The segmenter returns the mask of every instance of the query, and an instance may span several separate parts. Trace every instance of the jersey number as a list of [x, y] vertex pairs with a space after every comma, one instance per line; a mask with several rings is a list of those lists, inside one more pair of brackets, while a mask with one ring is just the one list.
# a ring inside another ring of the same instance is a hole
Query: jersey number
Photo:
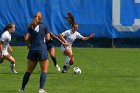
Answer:
[[34, 31], [38, 33], [39, 31], [39, 25], [37, 25]]

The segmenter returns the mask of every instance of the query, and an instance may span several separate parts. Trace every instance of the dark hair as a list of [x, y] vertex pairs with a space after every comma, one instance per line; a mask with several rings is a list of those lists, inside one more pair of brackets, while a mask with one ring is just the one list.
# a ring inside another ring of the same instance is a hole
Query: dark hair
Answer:
[[29, 26], [30, 29], [34, 29], [36, 26], [42, 22], [43, 17], [41, 12], [37, 12], [35, 16], [34, 17], [34, 18]]
[[70, 12], [68, 12], [67, 15], [69, 17], [65, 17], [69, 23], [72, 27], [76, 24], [78, 25], [75, 21], [73, 14]]
[[13, 27], [14, 27], [15, 24], [14, 23], [10, 23], [4, 27], [3, 32], [8, 30]]

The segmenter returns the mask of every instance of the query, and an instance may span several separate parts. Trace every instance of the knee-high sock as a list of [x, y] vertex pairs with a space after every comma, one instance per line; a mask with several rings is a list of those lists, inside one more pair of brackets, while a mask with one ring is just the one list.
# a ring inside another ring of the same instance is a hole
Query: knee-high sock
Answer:
[[51, 57], [51, 58], [53, 61], [55, 67], [57, 64], [57, 62], [56, 57], [52, 56]]
[[24, 90], [25, 87], [29, 80], [31, 73], [27, 72], [24, 74], [24, 75], [22, 83], [22, 89]]
[[47, 75], [47, 73], [43, 72], [41, 72], [40, 79], [40, 89], [43, 89], [46, 81]]

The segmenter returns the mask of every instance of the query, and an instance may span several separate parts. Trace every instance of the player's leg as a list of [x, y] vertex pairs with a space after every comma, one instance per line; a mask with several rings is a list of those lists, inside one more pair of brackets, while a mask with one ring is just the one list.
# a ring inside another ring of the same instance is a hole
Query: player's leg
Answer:
[[39, 62], [40, 64], [41, 71], [40, 80], [40, 84], [39, 89], [40, 87], [39, 92], [40, 93], [46, 93], [44, 89], [44, 86], [46, 81], [48, 69], [48, 65], [49, 65], [48, 59], [44, 59], [46, 60], [43, 60]]
[[12, 73], [17, 73], [15, 69], [15, 60], [12, 56], [7, 54], [8, 55], [4, 55], [4, 59], [8, 60], [10, 63], [10, 68]]
[[73, 66], [74, 61], [74, 57], [71, 49], [70, 48], [66, 48], [64, 52], [64, 54], [66, 57], [65, 62], [65, 66], [64, 64], [62, 73], [64, 73], [69, 69], [72, 64]]
[[31, 74], [35, 68], [37, 64], [37, 61], [28, 60], [27, 65], [27, 70], [24, 75], [23, 77], [22, 86], [20, 90], [19, 91], [19, 92], [24, 91], [24, 89], [29, 80]]
[[73, 65], [74, 61], [74, 56], [71, 48], [66, 48], [64, 52], [64, 55], [69, 57], [67, 59], [66, 61], [69, 61], [66, 63], [69, 63], [69, 65]]
[[59, 72], [61, 70], [57, 62], [57, 60], [55, 54], [55, 47], [53, 47], [49, 49], [49, 53], [52, 60], [54, 64], [54, 65]]
[[4, 58], [2, 54], [0, 52], [0, 64], [4, 62]]

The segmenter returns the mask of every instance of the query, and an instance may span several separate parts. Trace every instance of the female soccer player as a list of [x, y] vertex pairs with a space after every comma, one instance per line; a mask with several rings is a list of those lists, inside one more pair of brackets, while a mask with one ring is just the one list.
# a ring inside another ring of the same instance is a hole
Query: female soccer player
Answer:
[[59, 71], [61, 70], [57, 62], [57, 60], [55, 54], [55, 45], [53, 39], [53, 38], [56, 39], [61, 43], [66, 46], [70, 44], [67, 44], [61, 41], [63, 40], [60, 39], [55, 35], [51, 32], [50, 33], [50, 37], [51, 35], [50, 40], [46, 41], [46, 45], [49, 52], [50, 56], [53, 61], [54, 65], [58, 72]]
[[76, 39], [78, 38], [84, 40], [88, 40], [94, 36], [94, 33], [91, 34], [87, 37], [82, 36], [79, 32], [75, 31], [78, 29], [78, 25], [75, 21], [72, 25], [72, 28], [68, 30], [65, 31], [59, 35], [61, 40], [66, 43], [66, 42], [70, 44], [71, 45], [67, 46], [61, 45], [61, 49], [65, 56], [66, 56], [65, 63], [63, 67], [62, 73], [66, 73], [70, 66], [73, 65], [74, 61], [74, 56], [72, 50], [72, 44], [75, 40]]
[[23, 80], [21, 90], [20, 88], [19, 92], [23, 92], [27, 83], [28, 83], [29, 79], [31, 74], [35, 68], [38, 62], [39, 62], [41, 70], [40, 79], [39, 93], [46, 93], [44, 89], [45, 82], [47, 77], [48, 67], [49, 62], [48, 59], [48, 53], [45, 42], [44, 38], [44, 36], [46, 40], [50, 40], [50, 34], [49, 36], [48, 31], [49, 33], [47, 25], [44, 25], [42, 22], [43, 17], [41, 13], [39, 11], [34, 17], [34, 18], [30, 25], [29, 26], [28, 31], [25, 36], [25, 40], [27, 43], [28, 48], [29, 46], [29, 50], [27, 58], [28, 59], [27, 66], [27, 70], [23, 77]]
[[53, 62], [55, 67], [57, 70], [58, 71], [60, 71], [61, 70], [57, 62], [57, 60], [55, 54], [55, 47], [54, 43], [53, 38], [57, 38], [54, 34], [50, 32], [50, 37], [51, 35], [50, 40], [46, 41], [47, 50], [48, 50], [51, 58]]
[[[4, 60], [4, 59], [8, 60], [11, 64], [10, 63], [11, 72], [13, 73], [17, 73], [15, 69], [15, 60], [12, 55], [13, 51], [9, 43], [10, 43], [11, 39], [11, 33], [13, 33], [15, 29], [15, 24], [13, 23], [9, 23], [11, 24], [6, 25], [3, 31], [4, 31], [1, 36], [0, 43], [0, 55], [1, 61], [0, 62], [1, 64]], [[9, 53], [8, 51], [9, 49]]]

